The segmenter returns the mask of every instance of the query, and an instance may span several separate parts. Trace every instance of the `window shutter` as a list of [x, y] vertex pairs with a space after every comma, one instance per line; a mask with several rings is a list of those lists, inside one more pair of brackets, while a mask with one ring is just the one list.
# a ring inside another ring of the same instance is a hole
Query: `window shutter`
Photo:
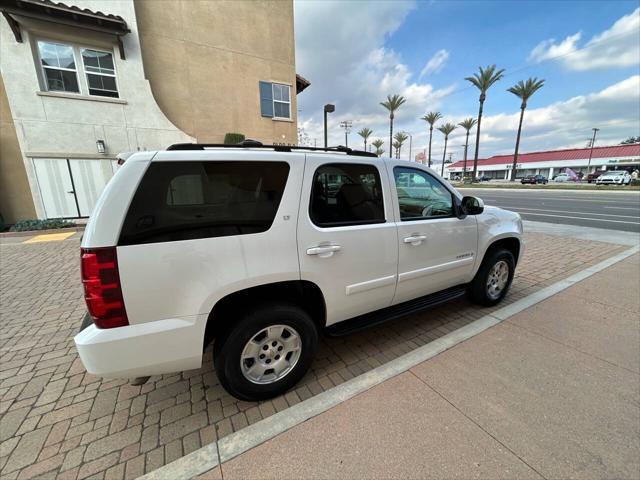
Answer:
[[273, 117], [273, 99], [272, 84], [267, 82], [259, 81], [260, 99], [261, 116], [265, 117]]

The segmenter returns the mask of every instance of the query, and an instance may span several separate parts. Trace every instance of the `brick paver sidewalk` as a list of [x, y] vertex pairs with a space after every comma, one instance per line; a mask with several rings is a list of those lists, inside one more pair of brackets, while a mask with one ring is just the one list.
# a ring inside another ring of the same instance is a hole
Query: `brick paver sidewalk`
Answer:
[[[202, 369], [154, 377], [144, 386], [131, 386], [124, 380], [104, 380], [86, 373], [76, 354], [72, 338], [77, 332], [85, 312], [79, 277], [79, 234], [68, 240], [48, 243], [0, 245], [0, 315], [0, 475], [2, 479], [44, 477], [77, 478], [135, 478], [217, 439], [365, 372], [473, 321], [491, 311], [461, 301], [343, 338], [323, 340], [312, 369], [295, 390], [270, 401], [255, 403], [239, 401], [224, 392], [212, 368], [210, 347], [206, 350]], [[553, 237], [541, 234], [528, 234], [526, 253], [506, 302], [514, 301], [624, 249], [618, 245]]]

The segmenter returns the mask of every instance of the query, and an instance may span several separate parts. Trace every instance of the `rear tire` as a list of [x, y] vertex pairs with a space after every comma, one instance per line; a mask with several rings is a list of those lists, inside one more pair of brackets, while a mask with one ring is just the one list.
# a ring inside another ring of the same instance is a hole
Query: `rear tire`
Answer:
[[515, 268], [515, 260], [512, 253], [505, 249], [495, 249], [487, 253], [476, 275], [469, 286], [469, 295], [474, 302], [484, 306], [492, 306], [500, 302], [506, 295], [513, 279]]
[[318, 338], [317, 327], [308, 313], [295, 305], [274, 303], [263, 305], [246, 313], [223, 336], [216, 339], [213, 352], [214, 366], [221, 384], [230, 394], [237, 398], [248, 401], [256, 401], [275, 397], [286, 392], [302, 378], [310, 366], [317, 348]]

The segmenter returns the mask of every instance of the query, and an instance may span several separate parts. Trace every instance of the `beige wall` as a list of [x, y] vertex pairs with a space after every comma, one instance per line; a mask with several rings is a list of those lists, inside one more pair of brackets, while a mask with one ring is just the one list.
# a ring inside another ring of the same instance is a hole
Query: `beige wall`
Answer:
[[36, 218], [35, 208], [28, 182], [27, 176], [6, 94], [2, 77], [0, 75], [0, 211], [6, 224], [13, 223], [19, 220]]
[[[251, 1], [137, 0], [135, 4], [145, 72], [157, 102], [169, 119], [182, 130], [202, 142], [221, 142], [227, 132], [243, 133], [246, 137], [269, 143], [297, 143], [295, 84], [295, 54], [293, 20], [293, 5], [291, 0]], [[259, 80], [291, 84], [291, 122], [277, 121], [260, 116]]]

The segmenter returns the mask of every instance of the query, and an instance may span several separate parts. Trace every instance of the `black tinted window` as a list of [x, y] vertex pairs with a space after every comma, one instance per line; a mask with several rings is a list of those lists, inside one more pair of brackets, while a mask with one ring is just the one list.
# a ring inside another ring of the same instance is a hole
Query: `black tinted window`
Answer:
[[310, 217], [316, 225], [326, 227], [373, 223], [380, 223], [385, 222], [382, 189], [378, 170], [374, 165], [352, 164], [329, 164], [319, 167], [315, 172], [313, 181], [310, 206]]
[[288, 164], [283, 162], [157, 162], [151, 164], [141, 182], [130, 206], [121, 232], [119, 245], [176, 241], [201, 238], [260, 233], [269, 229], [275, 217], [285, 186], [289, 170]]

